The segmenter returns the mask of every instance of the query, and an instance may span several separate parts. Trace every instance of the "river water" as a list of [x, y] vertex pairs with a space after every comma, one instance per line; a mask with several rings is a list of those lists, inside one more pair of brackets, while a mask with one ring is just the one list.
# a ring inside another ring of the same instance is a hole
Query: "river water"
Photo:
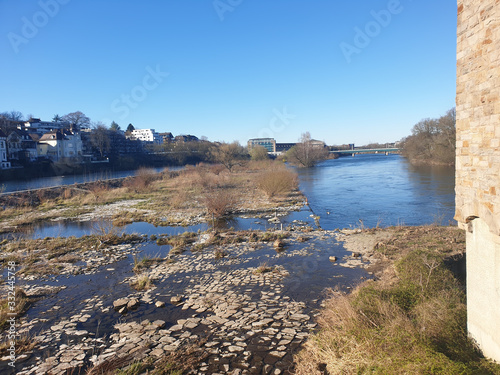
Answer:
[[[79, 175], [57, 176], [38, 178], [30, 180], [17, 180], [0, 182], [0, 192], [8, 193], [13, 192], [34, 189], [53, 187], [75, 184], [93, 182], [99, 180], [104, 180], [127, 177], [135, 175], [136, 171], [134, 170], [120, 171], [103, 171], [95, 172]], [[181, 169], [181, 167], [170, 167], [169, 170], [176, 170]], [[159, 172], [165, 168], [150, 168], [158, 172]]]
[[412, 166], [406, 159], [398, 155], [368, 154], [325, 161], [313, 168], [297, 170], [300, 178], [300, 187], [308, 199], [309, 205], [313, 212], [320, 217], [320, 223], [323, 229], [371, 227], [380, 226], [438, 224], [447, 225], [454, 222], [455, 199], [454, 186], [454, 169], [449, 167]]

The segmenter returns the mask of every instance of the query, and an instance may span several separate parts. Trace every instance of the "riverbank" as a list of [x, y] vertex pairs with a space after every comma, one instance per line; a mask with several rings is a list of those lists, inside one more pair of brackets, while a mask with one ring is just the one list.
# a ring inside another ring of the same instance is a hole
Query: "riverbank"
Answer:
[[455, 227], [421, 227], [404, 227], [354, 232], [342, 238], [347, 248], [370, 260], [369, 269], [375, 270], [375, 279], [362, 283], [350, 294], [333, 290], [317, 319], [319, 327], [295, 358], [297, 375], [329, 374], [422, 374], [427, 373], [438, 374], [500, 374], [500, 365], [485, 360], [467, 333], [465, 286], [465, 236], [463, 231]]

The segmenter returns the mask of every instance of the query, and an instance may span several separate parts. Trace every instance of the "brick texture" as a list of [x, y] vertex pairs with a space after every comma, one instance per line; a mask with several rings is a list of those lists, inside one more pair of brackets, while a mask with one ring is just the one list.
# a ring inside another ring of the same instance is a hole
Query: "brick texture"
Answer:
[[456, 99], [457, 119], [456, 198], [456, 219], [462, 226], [475, 216], [482, 218], [494, 234], [500, 235], [500, 0], [458, 0], [457, 48], [457, 95]]

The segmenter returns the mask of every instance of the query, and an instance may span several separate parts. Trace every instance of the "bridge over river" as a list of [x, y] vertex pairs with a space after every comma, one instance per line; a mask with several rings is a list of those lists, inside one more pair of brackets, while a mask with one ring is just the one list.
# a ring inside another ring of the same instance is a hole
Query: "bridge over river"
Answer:
[[345, 155], [350, 155], [355, 156], [355, 154], [357, 154], [364, 153], [362, 154], [371, 153], [376, 154], [381, 153], [385, 153], [383, 154], [388, 155], [390, 153], [399, 153], [400, 149], [398, 148], [378, 148], [374, 149], [360, 149], [342, 150], [330, 151], [331, 154], [336, 154], [340, 156]]

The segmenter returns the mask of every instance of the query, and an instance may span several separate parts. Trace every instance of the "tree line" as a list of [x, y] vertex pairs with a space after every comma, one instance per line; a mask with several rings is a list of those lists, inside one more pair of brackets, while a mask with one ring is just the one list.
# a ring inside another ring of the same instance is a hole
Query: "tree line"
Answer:
[[438, 118], [427, 118], [420, 121], [412, 127], [412, 135], [402, 139], [402, 153], [412, 164], [429, 164], [454, 165], [455, 161], [456, 139], [456, 110], [453, 108], [446, 112], [446, 114]]

